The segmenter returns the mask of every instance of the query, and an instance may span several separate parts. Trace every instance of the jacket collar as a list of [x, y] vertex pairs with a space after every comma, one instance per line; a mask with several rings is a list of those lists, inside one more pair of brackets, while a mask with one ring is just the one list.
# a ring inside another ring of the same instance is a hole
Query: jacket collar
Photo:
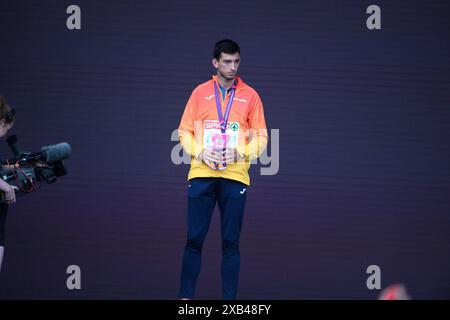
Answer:
[[[239, 76], [237, 76], [236, 79], [237, 84], [236, 87], [236, 92], [242, 90], [247, 87], [247, 86]], [[218, 76], [217, 75], [213, 75], [212, 77], [212, 81], [217, 82], [215, 83], [219, 84], [218, 80]]]

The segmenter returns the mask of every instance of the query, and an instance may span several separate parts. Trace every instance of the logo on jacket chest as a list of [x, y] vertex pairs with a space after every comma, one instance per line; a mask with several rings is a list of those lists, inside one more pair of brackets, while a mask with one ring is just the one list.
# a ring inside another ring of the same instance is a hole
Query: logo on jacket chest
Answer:
[[[207, 129], [221, 130], [220, 126], [219, 121], [213, 120], [206, 120], [204, 123], [204, 128]], [[237, 131], [239, 130], [239, 123], [237, 122], [229, 122], [228, 121], [226, 130]]]

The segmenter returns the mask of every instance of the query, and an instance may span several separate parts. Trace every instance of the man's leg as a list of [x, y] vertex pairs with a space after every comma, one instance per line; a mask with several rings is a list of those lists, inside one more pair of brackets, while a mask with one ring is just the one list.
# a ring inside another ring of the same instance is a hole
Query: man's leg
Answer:
[[226, 179], [221, 179], [218, 197], [218, 202], [221, 213], [222, 252], [223, 253], [222, 262], [222, 273], [223, 299], [227, 300], [236, 298], [239, 277], [240, 261], [239, 242], [243, 219], [248, 186], [240, 182]]
[[187, 241], [183, 256], [180, 290], [178, 296], [181, 298], [193, 298], [197, 280], [201, 267], [201, 253], [204, 240], [208, 231], [212, 215], [216, 202], [216, 198], [215, 191], [218, 180], [214, 178], [194, 178], [189, 181], [188, 194], [188, 224]]

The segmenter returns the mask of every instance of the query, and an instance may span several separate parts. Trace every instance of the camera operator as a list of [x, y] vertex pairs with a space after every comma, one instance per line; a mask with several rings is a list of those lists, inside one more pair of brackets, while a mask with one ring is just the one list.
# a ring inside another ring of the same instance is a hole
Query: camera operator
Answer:
[[[4, 200], [0, 202], [0, 272], [1, 269], [4, 251], [5, 241], [5, 228], [6, 218], [9, 206], [16, 201], [15, 191], [13, 186], [9, 184], [0, 178], [0, 190], [3, 194]], [[2, 96], [0, 96], [0, 137], [5, 136], [9, 129], [13, 126], [15, 118], [15, 113], [14, 109], [10, 107]], [[4, 166], [4, 168], [8, 168], [10, 166]]]

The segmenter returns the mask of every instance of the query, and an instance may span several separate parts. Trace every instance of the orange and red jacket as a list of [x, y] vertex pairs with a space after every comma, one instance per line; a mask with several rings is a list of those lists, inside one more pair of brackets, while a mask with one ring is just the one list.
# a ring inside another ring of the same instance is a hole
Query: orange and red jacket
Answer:
[[[227, 132], [231, 127], [238, 130], [238, 140], [237, 151], [246, 160], [228, 164], [225, 170], [214, 170], [200, 160], [197, 159], [204, 148], [203, 141], [204, 129], [219, 121], [215, 97], [214, 84], [218, 85], [217, 75], [210, 80], [197, 86], [192, 93], [187, 103], [178, 129], [180, 141], [185, 151], [192, 156], [191, 166], [188, 176], [188, 180], [199, 177], [215, 177], [231, 179], [250, 185], [248, 170], [250, 166], [250, 162], [260, 156], [267, 145], [268, 137], [264, 114], [263, 105], [259, 96], [255, 90], [246, 84], [238, 76], [234, 97], [228, 121]], [[230, 92], [223, 100], [222, 94], [219, 89], [220, 100], [222, 104], [222, 115], [225, 111], [230, 96]]]

